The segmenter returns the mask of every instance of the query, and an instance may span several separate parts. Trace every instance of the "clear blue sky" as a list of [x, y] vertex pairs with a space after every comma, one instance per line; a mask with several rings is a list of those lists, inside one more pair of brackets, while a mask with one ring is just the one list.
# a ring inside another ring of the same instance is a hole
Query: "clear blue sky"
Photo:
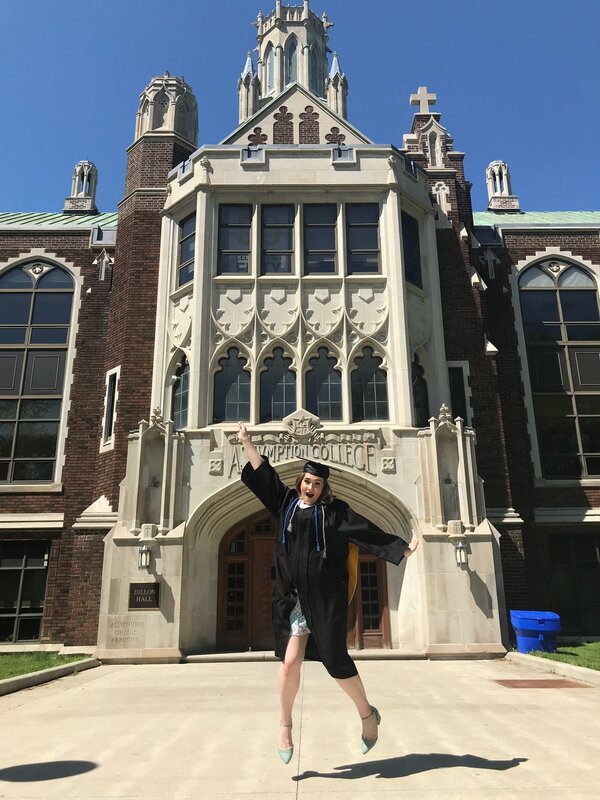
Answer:
[[[353, 124], [378, 143], [402, 144], [402, 135], [409, 130], [413, 111], [407, 100], [420, 84], [437, 93], [441, 122], [454, 137], [455, 149], [465, 151], [467, 177], [472, 181], [475, 210], [486, 208], [485, 166], [498, 157], [509, 162], [514, 189], [524, 210], [598, 210], [597, 178], [600, 137], [600, 0], [431, 0], [422, 4], [399, 0], [311, 0], [311, 8], [319, 15], [325, 10], [334, 23], [329, 42], [350, 82], [349, 117]], [[124, 184], [125, 149], [132, 141], [139, 95], [152, 76], [168, 71], [185, 77], [195, 91], [199, 106], [200, 144], [218, 142], [237, 125], [237, 80], [247, 52], [256, 46], [255, 29], [251, 24], [259, 10], [268, 13], [275, 0], [103, 0], [97, 3], [80, 0], [0, 0], [3, 86], [0, 120], [0, 211], [59, 211], [69, 190], [72, 167], [79, 159], [91, 159], [99, 168], [98, 204], [101, 211], [116, 210]]]

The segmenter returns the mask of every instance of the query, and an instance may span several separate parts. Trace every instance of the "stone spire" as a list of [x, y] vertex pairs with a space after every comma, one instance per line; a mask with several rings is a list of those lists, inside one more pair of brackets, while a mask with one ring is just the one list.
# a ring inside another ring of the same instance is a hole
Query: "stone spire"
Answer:
[[260, 93], [260, 82], [254, 67], [251, 53], [248, 52], [244, 68], [238, 81], [239, 109], [239, 122], [241, 123], [253, 115], [258, 110]]
[[506, 162], [497, 160], [490, 163], [486, 170], [486, 179], [488, 194], [488, 210], [497, 211], [520, 211], [519, 197], [512, 194], [511, 180], [508, 166]]
[[75, 165], [72, 177], [71, 196], [66, 198], [63, 213], [98, 213], [95, 200], [98, 178], [98, 172], [96, 167], [91, 161], [80, 161]]
[[330, 71], [326, 83], [326, 97], [328, 106], [336, 113], [344, 118], [347, 118], [347, 105], [348, 83], [347, 79], [340, 67], [337, 52], [334, 52]]
[[197, 147], [198, 133], [198, 114], [196, 100], [191, 88], [186, 82], [184, 78], [171, 76], [169, 72], [165, 72], [163, 76], [154, 77], [141, 95], [136, 121], [135, 141], [147, 134], [168, 133], [174, 133]]

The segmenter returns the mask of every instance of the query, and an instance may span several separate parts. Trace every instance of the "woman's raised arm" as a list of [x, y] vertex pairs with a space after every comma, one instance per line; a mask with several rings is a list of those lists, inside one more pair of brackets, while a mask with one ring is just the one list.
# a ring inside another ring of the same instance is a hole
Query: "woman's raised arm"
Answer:
[[246, 456], [253, 469], [257, 469], [263, 462], [263, 458], [252, 443], [250, 435], [247, 430], [245, 424], [242, 422], [238, 422], [238, 428], [237, 435], [244, 448]]

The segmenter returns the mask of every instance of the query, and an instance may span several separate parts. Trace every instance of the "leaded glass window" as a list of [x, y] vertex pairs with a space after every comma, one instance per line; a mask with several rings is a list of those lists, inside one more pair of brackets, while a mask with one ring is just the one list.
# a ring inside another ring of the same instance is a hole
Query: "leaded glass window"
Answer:
[[43, 262], [35, 262], [10, 269], [0, 275], [0, 482], [27, 482], [52, 481], [54, 474], [74, 288], [73, 278], [64, 270]]
[[380, 268], [379, 241], [379, 205], [375, 203], [360, 203], [356, 204], [347, 204], [345, 208], [346, 218], [346, 226], [348, 274], [363, 273], [378, 273]]
[[362, 355], [355, 357], [354, 368], [351, 375], [352, 411], [353, 422], [373, 420], [385, 420], [389, 418], [387, 394], [387, 375], [380, 367], [383, 360], [375, 355], [371, 347], [364, 347]]
[[247, 273], [249, 270], [251, 241], [252, 205], [229, 204], [219, 206], [219, 232], [217, 269], [219, 274], [238, 273]]
[[290, 369], [292, 362], [291, 358], [284, 357], [283, 348], [275, 348], [273, 356], [265, 360], [265, 370], [260, 377], [260, 423], [267, 422], [274, 420], [280, 420], [296, 410], [296, 377], [294, 372]]
[[186, 428], [188, 423], [188, 406], [189, 384], [189, 363], [184, 355], [182, 360], [175, 373], [175, 380], [172, 390], [172, 416], [175, 429], [180, 430]]
[[337, 208], [336, 204], [305, 204], [303, 208], [304, 228], [304, 274], [327, 273], [334, 273], [336, 268], [336, 228]]
[[562, 261], [549, 261], [540, 263], [526, 270], [519, 279], [519, 292], [534, 410], [534, 415], [543, 476], [550, 479], [600, 477], [600, 317], [597, 286], [590, 274], [580, 267]]
[[422, 288], [423, 284], [421, 266], [421, 258], [418, 220], [403, 211], [401, 214], [402, 226], [404, 274], [407, 281], [416, 286]]
[[294, 227], [295, 207], [291, 205], [263, 205], [261, 211], [262, 224], [261, 229], [261, 249], [262, 253], [261, 264], [262, 274], [277, 273], [290, 273], [292, 269], [292, 262], [294, 246]]
[[178, 286], [181, 286], [193, 280], [194, 272], [195, 242], [196, 220], [196, 215], [194, 214], [181, 221], [179, 228], [178, 257]]
[[220, 423], [226, 421], [249, 421], [250, 409], [250, 374], [245, 368], [248, 362], [239, 352], [238, 348], [230, 348], [227, 355], [219, 359], [219, 370], [215, 373], [214, 382], [213, 423]]
[[318, 354], [309, 360], [309, 369], [306, 373], [306, 409], [323, 420], [342, 420], [342, 402], [341, 373], [335, 369], [336, 359], [328, 355], [327, 348], [319, 348]]

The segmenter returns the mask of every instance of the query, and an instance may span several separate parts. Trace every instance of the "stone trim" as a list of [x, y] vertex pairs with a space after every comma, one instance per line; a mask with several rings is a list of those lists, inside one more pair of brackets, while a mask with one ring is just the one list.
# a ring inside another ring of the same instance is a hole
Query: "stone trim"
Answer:
[[0, 530], [22, 530], [26, 529], [45, 530], [62, 530], [64, 523], [64, 514], [60, 513], [6, 513], [0, 515]]

